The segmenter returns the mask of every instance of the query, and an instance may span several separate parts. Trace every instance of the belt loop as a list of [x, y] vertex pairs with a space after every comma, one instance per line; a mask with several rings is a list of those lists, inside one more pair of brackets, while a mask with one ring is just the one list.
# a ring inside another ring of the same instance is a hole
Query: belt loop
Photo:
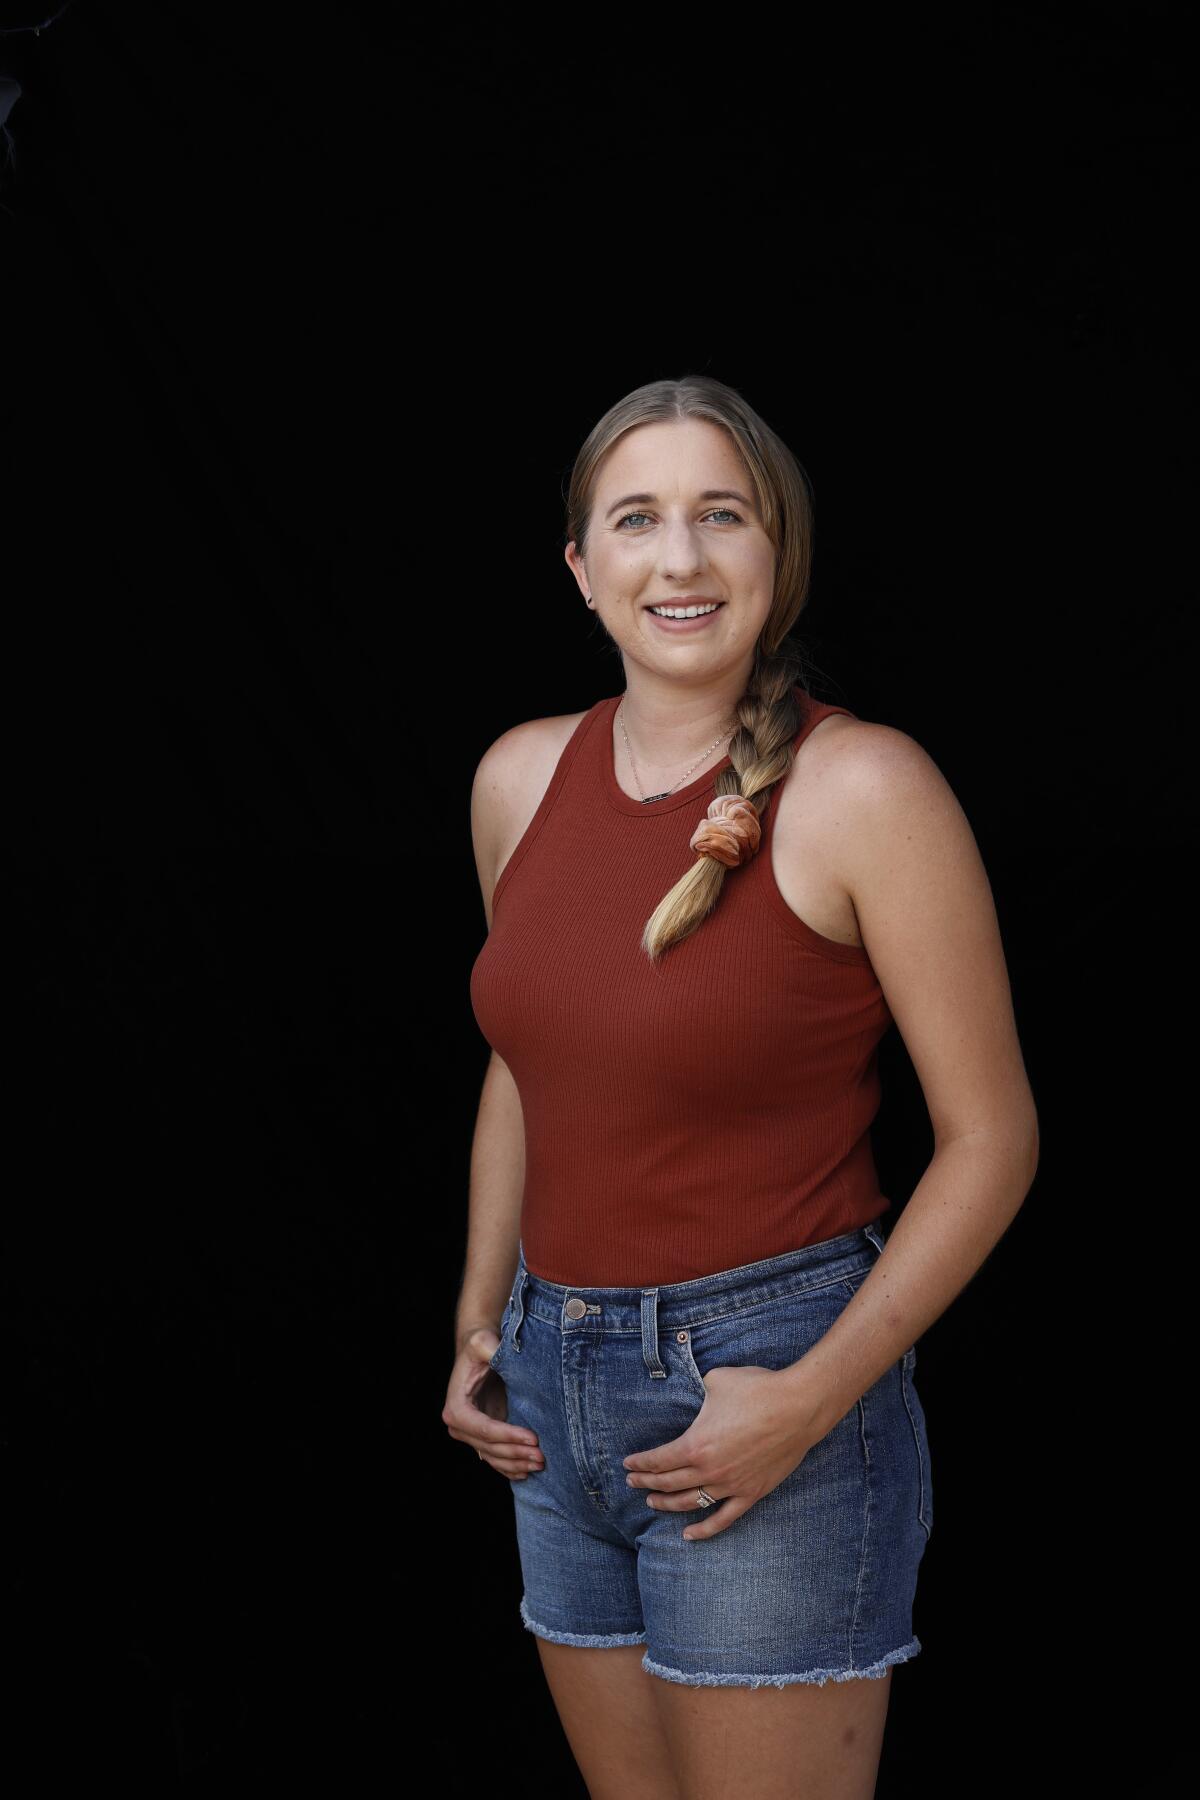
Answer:
[[881, 1254], [885, 1247], [885, 1241], [876, 1223], [872, 1221], [863, 1227], [864, 1233]]
[[657, 1317], [658, 1288], [646, 1288], [642, 1290], [641, 1311], [642, 1340], [644, 1360], [652, 1378], [665, 1378], [668, 1372], [661, 1362], [658, 1352]]

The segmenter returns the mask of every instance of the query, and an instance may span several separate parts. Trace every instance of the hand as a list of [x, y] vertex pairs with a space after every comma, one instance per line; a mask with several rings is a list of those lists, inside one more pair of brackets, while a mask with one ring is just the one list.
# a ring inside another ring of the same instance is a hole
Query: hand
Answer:
[[508, 1478], [520, 1480], [545, 1465], [536, 1434], [527, 1428], [507, 1425], [507, 1398], [502, 1379], [488, 1365], [500, 1343], [499, 1333], [486, 1327], [478, 1327], [466, 1337], [453, 1366], [442, 1416], [452, 1438], [469, 1443], [480, 1457]]
[[786, 1373], [748, 1365], [718, 1367], [703, 1378], [707, 1396], [699, 1415], [679, 1438], [623, 1459], [632, 1486], [653, 1490], [646, 1498], [653, 1510], [694, 1512], [702, 1508], [695, 1490], [701, 1486], [722, 1506], [704, 1510], [704, 1521], [689, 1525], [682, 1534], [688, 1540], [711, 1537], [724, 1530], [793, 1471], [822, 1434], [816, 1423], [819, 1395], [813, 1394], [809, 1405], [792, 1366]]

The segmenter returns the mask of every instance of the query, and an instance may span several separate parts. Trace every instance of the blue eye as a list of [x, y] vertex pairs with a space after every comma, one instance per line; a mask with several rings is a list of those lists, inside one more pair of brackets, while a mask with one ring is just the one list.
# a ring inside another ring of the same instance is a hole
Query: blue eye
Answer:
[[[718, 514], [723, 514], [729, 518], [740, 522], [740, 515], [728, 508], [716, 508], [704, 516], [712, 517]], [[644, 519], [648, 517], [645, 513], [631, 512], [621, 516], [616, 523], [618, 529], [625, 524], [627, 520], [640, 518]]]

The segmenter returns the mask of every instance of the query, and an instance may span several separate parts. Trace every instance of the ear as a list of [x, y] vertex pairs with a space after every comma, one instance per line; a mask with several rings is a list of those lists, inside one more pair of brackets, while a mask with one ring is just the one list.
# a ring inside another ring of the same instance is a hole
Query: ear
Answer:
[[577, 553], [575, 540], [571, 540], [566, 547], [564, 553], [565, 559], [573, 574], [582, 594], [590, 603], [590, 586], [583, 558]]

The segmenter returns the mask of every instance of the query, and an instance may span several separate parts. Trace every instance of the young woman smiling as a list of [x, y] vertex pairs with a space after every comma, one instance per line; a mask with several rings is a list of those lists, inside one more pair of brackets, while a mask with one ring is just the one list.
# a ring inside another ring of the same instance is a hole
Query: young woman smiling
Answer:
[[[601, 418], [578, 454], [568, 498], [566, 563], [621, 657], [624, 688], [581, 713], [542, 717], [508, 729], [481, 757], [472, 792], [472, 830], [488, 934], [470, 979], [477, 1021], [492, 1047], [473, 1143], [468, 1245], [443, 1422], [510, 1484], [524, 1588], [521, 1610], [592, 1800], [799, 1793], [854, 1800], [873, 1794], [894, 1667], [920, 1653], [911, 1608], [933, 1518], [930, 1447], [915, 1378], [916, 1342], [969, 1282], [1022, 1205], [1036, 1170], [1038, 1136], [990, 887], [965, 814], [932, 759], [906, 734], [810, 696], [790, 631], [808, 596], [812, 533], [808, 486], [796, 457], [738, 393], [706, 376], [639, 387]], [[878, 1107], [877, 1044], [895, 1022], [921, 1082], [936, 1144], [928, 1167], [886, 1235], [869, 1130]]]

